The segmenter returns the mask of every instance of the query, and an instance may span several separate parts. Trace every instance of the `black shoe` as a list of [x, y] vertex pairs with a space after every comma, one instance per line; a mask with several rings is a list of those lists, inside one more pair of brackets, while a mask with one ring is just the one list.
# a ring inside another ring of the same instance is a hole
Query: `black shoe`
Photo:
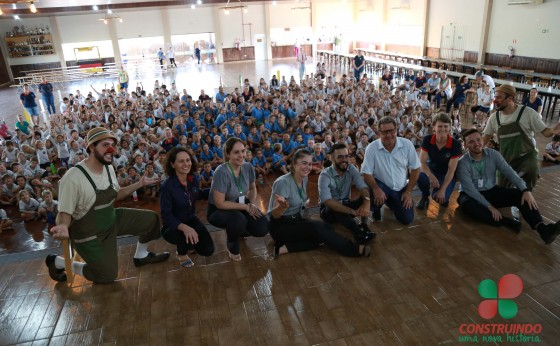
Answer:
[[545, 225], [544, 231], [540, 234], [545, 244], [551, 244], [556, 238], [560, 233], [560, 221], [557, 222], [553, 224], [551, 224]]
[[444, 202], [444, 203], [440, 205], [443, 207], [448, 207], [449, 206], [449, 202]]
[[429, 205], [429, 197], [423, 196], [422, 197], [417, 203], [416, 206], [417, 209], [422, 210], [426, 209]]
[[380, 209], [378, 209], [372, 212], [372, 217], [375, 223], [376, 222], [380, 222], [381, 220], [381, 213]]
[[358, 233], [357, 237], [360, 244], [364, 244], [376, 238], [377, 234], [376, 232], [370, 230], [367, 224], [363, 223], [359, 226], [362, 230]]
[[51, 254], [46, 257], [45, 262], [45, 263], [49, 270], [49, 274], [51, 278], [52, 279], [58, 282], [62, 282], [67, 281], [67, 276], [65, 272], [65, 269], [60, 269], [56, 268], [55, 264], [55, 260], [57, 256]]
[[143, 258], [134, 258], [133, 261], [135, 266], [138, 267], [148, 264], [157, 263], [165, 261], [171, 256], [168, 252], [164, 252], [159, 254], [156, 254], [152, 252], [149, 252], [147, 256]]
[[521, 222], [516, 218], [511, 218], [503, 217], [501, 221], [501, 224], [508, 228], [512, 230], [516, 233], [519, 233], [521, 230]]

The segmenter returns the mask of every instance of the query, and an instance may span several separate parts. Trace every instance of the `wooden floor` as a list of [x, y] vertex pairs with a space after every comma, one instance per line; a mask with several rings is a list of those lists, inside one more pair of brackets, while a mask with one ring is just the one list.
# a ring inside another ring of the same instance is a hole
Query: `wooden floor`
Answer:
[[[172, 259], [165, 263], [138, 268], [133, 266], [134, 239], [123, 240], [120, 247], [118, 282], [106, 285], [95, 285], [79, 277], [71, 288], [50, 280], [44, 261], [46, 254], [61, 251], [39, 223], [16, 225], [16, 230], [4, 232], [0, 239], [0, 345], [24, 344], [79, 345], [115, 344], [126, 345], [407, 345], [459, 344], [461, 324], [494, 323], [542, 324], [541, 345], [557, 345], [560, 338], [560, 242], [547, 246], [525, 223], [519, 236], [503, 228], [492, 228], [468, 219], [457, 210], [454, 202], [447, 208], [439, 208], [433, 201], [428, 210], [417, 214], [413, 225], [404, 227], [396, 222], [390, 210], [384, 209], [383, 222], [371, 225], [379, 233], [370, 258], [344, 258], [327, 249], [282, 256], [276, 260], [271, 259], [270, 237], [248, 239], [242, 242], [242, 262], [234, 263], [227, 258], [224, 231], [212, 232], [217, 252], [209, 258], [194, 256], [195, 268], [183, 269]], [[478, 284], [484, 279], [498, 280], [509, 272], [518, 275], [524, 283], [522, 294], [514, 300], [520, 311], [511, 321], [496, 317], [488, 321], [478, 315], [477, 308], [482, 299], [478, 293]], [[545, 220], [551, 222], [560, 219], [560, 171], [555, 167], [546, 167], [534, 192]], [[258, 189], [260, 204], [267, 206], [272, 181], [268, 181]], [[160, 240], [154, 243], [154, 251], [175, 251], [171, 245]], [[140, 207], [157, 209], [157, 201], [140, 201]], [[233, 74], [251, 65], [231, 65]], [[311, 179], [309, 191], [316, 191], [316, 176]], [[198, 213], [204, 220], [205, 206], [201, 203]], [[263, 76], [278, 68], [273, 63]], [[317, 204], [317, 195], [312, 194], [312, 203]]]

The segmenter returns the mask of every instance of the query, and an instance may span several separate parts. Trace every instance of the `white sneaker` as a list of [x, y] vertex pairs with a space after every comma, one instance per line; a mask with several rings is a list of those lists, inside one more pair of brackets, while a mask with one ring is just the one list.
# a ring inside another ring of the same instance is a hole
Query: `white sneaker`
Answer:
[[513, 217], [519, 220], [521, 215], [519, 209], [517, 207], [513, 206], [511, 208], [511, 213]]

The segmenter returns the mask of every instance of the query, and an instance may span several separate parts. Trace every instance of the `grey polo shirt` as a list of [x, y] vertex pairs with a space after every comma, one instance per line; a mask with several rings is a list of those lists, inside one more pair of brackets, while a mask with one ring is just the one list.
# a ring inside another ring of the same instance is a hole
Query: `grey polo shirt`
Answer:
[[323, 169], [319, 176], [318, 183], [319, 197], [320, 203], [324, 203], [330, 199], [334, 199], [338, 201], [346, 200], [350, 199], [350, 196], [352, 184], [354, 184], [358, 190], [361, 190], [368, 187], [358, 170], [353, 164], [349, 164], [347, 169], [341, 176], [333, 166]]
[[242, 189], [242, 194], [240, 194], [239, 189], [231, 172], [226, 162], [217, 167], [214, 174], [208, 198], [208, 202], [215, 205], [215, 202], [213, 192], [217, 191], [225, 194], [225, 201], [237, 202], [240, 195], [247, 195], [251, 183], [255, 182], [255, 173], [251, 164], [246, 162], [241, 167], [241, 176], [239, 182]]
[[272, 187], [271, 195], [269, 201], [268, 213], [271, 213], [275, 202], [275, 193], [283, 197], [287, 200], [289, 205], [287, 210], [284, 212], [283, 216], [288, 216], [300, 213], [307, 199], [307, 185], [308, 179], [306, 176], [303, 180], [303, 190], [299, 189], [290, 172], [277, 178]]
[[407, 182], [408, 170], [412, 170], [420, 168], [420, 161], [413, 144], [410, 140], [401, 137], [397, 137], [394, 149], [390, 152], [385, 149], [380, 139], [378, 139], [368, 145], [366, 149], [363, 163], [361, 169], [361, 174], [371, 174], [375, 178], [381, 181], [391, 189], [395, 191], [400, 191], [406, 186]]
[[484, 197], [481, 192], [489, 190], [496, 186], [496, 172], [499, 171], [514, 185], [521, 191], [528, 189], [526, 184], [508, 164], [500, 153], [492, 148], [483, 148], [483, 158], [479, 161], [475, 161], [468, 151], [458, 162], [456, 174], [461, 183], [461, 190], [479, 203], [487, 207], [491, 205]]

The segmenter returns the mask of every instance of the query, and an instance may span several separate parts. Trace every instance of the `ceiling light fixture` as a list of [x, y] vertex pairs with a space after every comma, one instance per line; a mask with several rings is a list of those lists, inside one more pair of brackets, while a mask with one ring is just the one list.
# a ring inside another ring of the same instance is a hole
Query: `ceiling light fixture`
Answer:
[[240, 4], [230, 6], [230, 0], [228, 0], [225, 6], [218, 9], [224, 9], [224, 14], [228, 15], [230, 10], [237, 9], [242, 9], [244, 13], [248, 13], [248, 6], [245, 4], [240, 0], [238, 0], [238, 3]]
[[29, 8], [32, 13], [37, 13], [37, 9], [33, 1], [30, 2], [30, 6]]
[[95, 12], [96, 11], [98, 10], [98, 6], [97, 5], [93, 5], [92, 8]]
[[12, 5], [12, 9], [15, 9], [13, 10], [17, 9], [17, 5], [15, 3], [13, 4]]
[[107, 5], [107, 9], [106, 13], [104, 17], [97, 20], [102, 21], [103, 21], [104, 24], [108, 24], [110, 20], [118, 20], [121, 24], [123, 21], [123, 19], [118, 15], [113, 13], [113, 12], [109, 7], [109, 5]]
[[20, 20], [20, 19], [19, 15], [15, 15], [13, 16], [15, 20]]
[[201, 0], [197, 0], [197, 4], [200, 5], [202, 4], [202, 1]]
[[191, 4], [191, 9], [195, 10], [194, 9], [197, 7], [193, 4]]
[[0, 15], [3, 15], [3, 12], [1, 8], [0, 9]]

